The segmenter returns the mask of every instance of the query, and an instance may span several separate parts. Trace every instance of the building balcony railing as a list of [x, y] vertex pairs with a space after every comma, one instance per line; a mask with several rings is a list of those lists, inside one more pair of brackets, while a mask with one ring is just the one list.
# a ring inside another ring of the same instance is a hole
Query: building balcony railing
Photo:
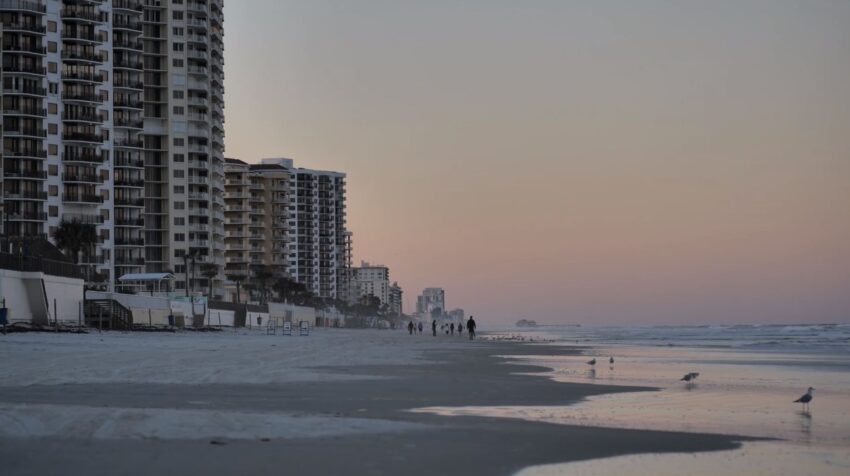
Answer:
[[103, 61], [101, 57], [93, 52], [77, 51], [70, 51], [64, 50], [61, 54], [62, 60], [67, 62], [76, 61], [83, 61], [93, 63], [102, 63]]
[[115, 246], [140, 246], [144, 245], [144, 239], [142, 238], [117, 237], [115, 240]]
[[63, 202], [72, 203], [81, 203], [96, 204], [103, 203], [104, 200], [102, 196], [90, 194], [63, 194], [62, 197]]
[[114, 185], [118, 187], [130, 187], [143, 188], [145, 183], [144, 180], [136, 179], [137, 180], [131, 179], [119, 179], [115, 178]]
[[103, 163], [105, 160], [105, 156], [101, 154], [95, 153], [66, 154], [62, 153], [62, 160], [66, 162], [74, 162], [97, 163]]
[[72, 182], [87, 183], [100, 184], [104, 182], [103, 177], [97, 175], [79, 174], [62, 174], [62, 178], [64, 182]]
[[23, 190], [14, 192], [7, 191], [2, 195], [5, 200], [47, 200], [47, 193], [42, 191], [31, 191]]
[[102, 143], [104, 140], [104, 136], [99, 134], [79, 132], [63, 133], [61, 138], [66, 141], [80, 142], [95, 143]]
[[104, 82], [104, 76], [101, 72], [94, 73], [86, 71], [74, 71], [66, 70], [62, 72], [61, 77], [63, 81], [81, 81], [95, 83], [100, 83]]
[[17, 178], [40, 179], [47, 179], [47, 172], [39, 170], [31, 170], [21, 169], [17, 170], [11, 169], [5, 169], [3, 174], [5, 178]]
[[21, 53], [30, 53], [40, 55], [46, 54], [46, 49], [45, 47], [33, 44], [8, 44], [3, 46], [3, 52], [14, 53], [18, 52]]
[[5, 220], [8, 221], [46, 221], [48, 215], [44, 212], [12, 211], [4, 214]]
[[132, 219], [124, 219], [118, 218], [115, 222], [115, 226], [128, 227], [144, 227], [145, 223], [144, 218]]

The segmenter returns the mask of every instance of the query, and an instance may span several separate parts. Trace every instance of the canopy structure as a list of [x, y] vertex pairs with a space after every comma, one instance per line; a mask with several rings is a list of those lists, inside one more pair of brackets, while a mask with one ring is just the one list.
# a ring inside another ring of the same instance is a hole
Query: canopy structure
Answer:
[[165, 283], [166, 292], [170, 289], [169, 282], [175, 278], [173, 274], [169, 273], [128, 273], [118, 278], [119, 283], [120, 282], [139, 287], [143, 287], [150, 290], [152, 295], [155, 292], [161, 292], [162, 284]]

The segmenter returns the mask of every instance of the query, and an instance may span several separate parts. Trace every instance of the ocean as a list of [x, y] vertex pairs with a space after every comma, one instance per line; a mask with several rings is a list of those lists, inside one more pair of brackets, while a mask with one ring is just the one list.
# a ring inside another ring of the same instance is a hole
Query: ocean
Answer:
[[[477, 415], [535, 420], [562, 424], [739, 435], [771, 440], [744, 443], [737, 451], [691, 455], [638, 455], [593, 462], [535, 467], [523, 471], [521, 476], [547, 476], [555, 474], [690, 474], [694, 475], [739, 474], [773, 475], [780, 474], [850, 474], [850, 324], [815, 325], [654, 326], [630, 327], [541, 326], [534, 328], [509, 328], [487, 331], [485, 338], [521, 340], [539, 345], [577, 347], [581, 356], [538, 356], [510, 355], [513, 359], [541, 365], [552, 369], [544, 374], [558, 381], [654, 388], [656, 390], [600, 395], [574, 405], [546, 407], [475, 407], [431, 409], [444, 414]], [[792, 402], [805, 393], [808, 387], [816, 388], [810, 410]], [[701, 374], [692, 384], [679, 380], [690, 371]], [[595, 357], [596, 365], [586, 363]]]

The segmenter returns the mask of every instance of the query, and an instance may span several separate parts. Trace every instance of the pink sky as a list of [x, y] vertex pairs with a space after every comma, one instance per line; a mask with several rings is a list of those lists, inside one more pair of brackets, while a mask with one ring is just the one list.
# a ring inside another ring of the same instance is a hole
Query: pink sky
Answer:
[[629, 1], [489, 1], [443, 2], [254, 0], [250, 9], [226, 4], [226, 155], [251, 162], [267, 157], [291, 156], [301, 166], [345, 171], [349, 176], [349, 225], [354, 234], [355, 259], [387, 264], [405, 291], [408, 312], [422, 287], [443, 286], [449, 307], [462, 307], [485, 321], [508, 323], [523, 317], [549, 323], [651, 324], [850, 321], [850, 28], [850, 2], [753, 0], [707, 2]]

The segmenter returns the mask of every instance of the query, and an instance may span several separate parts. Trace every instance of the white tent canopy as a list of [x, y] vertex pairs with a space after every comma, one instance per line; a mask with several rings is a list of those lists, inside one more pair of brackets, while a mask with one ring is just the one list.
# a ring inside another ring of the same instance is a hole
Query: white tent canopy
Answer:
[[154, 292], [159, 292], [163, 290], [162, 284], [165, 283], [165, 291], [169, 290], [169, 282], [174, 279], [174, 275], [170, 273], [128, 273], [118, 278], [119, 282], [127, 284], [137, 290], [150, 290], [152, 296]]
[[138, 281], [142, 282], [159, 281], [174, 279], [174, 275], [170, 273], [130, 273], [119, 277], [119, 281]]

